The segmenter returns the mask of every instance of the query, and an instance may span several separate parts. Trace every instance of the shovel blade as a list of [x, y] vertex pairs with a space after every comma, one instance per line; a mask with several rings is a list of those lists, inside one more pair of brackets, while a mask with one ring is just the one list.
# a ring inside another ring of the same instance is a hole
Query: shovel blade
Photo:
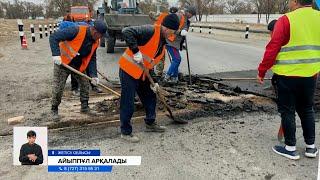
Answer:
[[281, 144], [283, 142], [284, 138], [284, 133], [282, 125], [280, 125], [278, 132], [278, 140]]

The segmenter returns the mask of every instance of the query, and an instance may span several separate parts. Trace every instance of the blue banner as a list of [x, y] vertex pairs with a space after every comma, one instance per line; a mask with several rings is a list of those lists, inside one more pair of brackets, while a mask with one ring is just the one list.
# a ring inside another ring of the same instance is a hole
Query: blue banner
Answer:
[[48, 156], [100, 156], [100, 150], [48, 150]]
[[112, 166], [50, 166], [49, 164], [48, 168], [48, 172], [112, 172]]
[[317, 6], [318, 10], [320, 10], [320, 0], [317, 0], [315, 1]]

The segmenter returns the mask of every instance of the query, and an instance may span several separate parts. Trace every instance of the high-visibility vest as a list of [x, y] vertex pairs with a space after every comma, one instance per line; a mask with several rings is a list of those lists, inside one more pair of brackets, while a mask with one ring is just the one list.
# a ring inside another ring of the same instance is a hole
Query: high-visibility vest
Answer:
[[[138, 47], [143, 57], [143, 66], [150, 70], [157, 64], [161, 61], [164, 55], [165, 51], [164, 46], [161, 50], [161, 54], [156, 57], [157, 52], [160, 41], [161, 26], [157, 25], [154, 25], [154, 33], [150, 40], [144, 45]], [[137, 62], [133, 60], [133, 52], [128, 48], [127, 48], [120, 58], [119, 62], [120, 68], [131, 76], [135, 79], [139, 79], [142, 75], [144, 70], [141, 64], [137, 64]]]
[[320, 12], [312, 9], [311, 7], [307, 7], [303, 8], [300, 8], [285, 15], [288, 17], [290, 24], [290, 39], [287, 45], [283, 46], [277, 56], [276, 61], [271, 70], [278, 75], [291, 76], [309, 77], [313, 76], [320, 71]]
[[180, 19], [179, 26], [179, 31], [181, 31], [185, 24], [185, 16], [182, 14], [178, 14], [178, 18]]
[[[73, 40], [69, 41], [63, 41], [59, 43], [60, 50], [61, 54], [62, 63], [67, 64], [67, 65], [70, 64], [71, 60], [78, 55], [80, 55], [78, 52], [80, 49], [85, 38], [87, 29], [89, 27], [85, 26], [79, 26], [79, 31], [77, 35]], [[82, 58], [82, 63], [79, 69], [80, 72], [84, 72], [86, 69], [90, 61], [93, 54], [97, 48], [99, 43], [99, 40], [98, 40], [93, 43], [91, 51], [89, 55], [85, 57]]]

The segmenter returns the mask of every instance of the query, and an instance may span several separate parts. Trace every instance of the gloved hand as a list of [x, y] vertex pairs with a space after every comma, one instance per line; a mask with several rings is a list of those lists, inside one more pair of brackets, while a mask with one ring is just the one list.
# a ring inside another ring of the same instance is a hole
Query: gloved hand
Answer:
[[180, 35], [182, 36], [186, 36], [188, 32], [188, 31], [183, 29], [182, 31], [181, 29]]
[[137, 53], [133, 55], [134, 62], [135, 61], [138, 63], [142, 63], [143, 61], [143, 57], [141, 52], [139, 50]]
[[60, 56], [53, 56], [52, 58], [54, 62], [54, 64], [59, 65], [63, 64], [62, 63], [61, 58]]
[[155, 83], [153, 87], [151, 83], [150, 86], [151, 90], [155, 93], [157, 93], [157, 92], [160, 87], [158, 83]]
[[99, 83], [99, 78], [97, 77], [93, 77], [91, 81], [91, 84], [95, 86], [97, 86]]

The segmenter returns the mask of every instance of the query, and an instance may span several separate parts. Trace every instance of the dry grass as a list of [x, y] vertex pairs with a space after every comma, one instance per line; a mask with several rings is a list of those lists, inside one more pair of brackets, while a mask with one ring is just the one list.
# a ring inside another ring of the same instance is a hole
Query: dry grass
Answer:
[[[0, 38], [1, 42], [0, 43], [7, 40], [10, 40], [10, 38], [18, 36], [18, 29], [17, 20], [15, 19], [0, 19]], [[49, 20], [45, 19], [47, 20], [22, 20], [24, 24], [24, 31], [27, 36], [29, 36], [31, 35], [30, 28], [30, 24], [34, 24], [36, 34], [39, 30], [38, 29], [39, 24], [43, 24], [41, 25], [47, 24], [47, 25], [51, 23], [52, 24], [56, 21], [52, 20]]]

